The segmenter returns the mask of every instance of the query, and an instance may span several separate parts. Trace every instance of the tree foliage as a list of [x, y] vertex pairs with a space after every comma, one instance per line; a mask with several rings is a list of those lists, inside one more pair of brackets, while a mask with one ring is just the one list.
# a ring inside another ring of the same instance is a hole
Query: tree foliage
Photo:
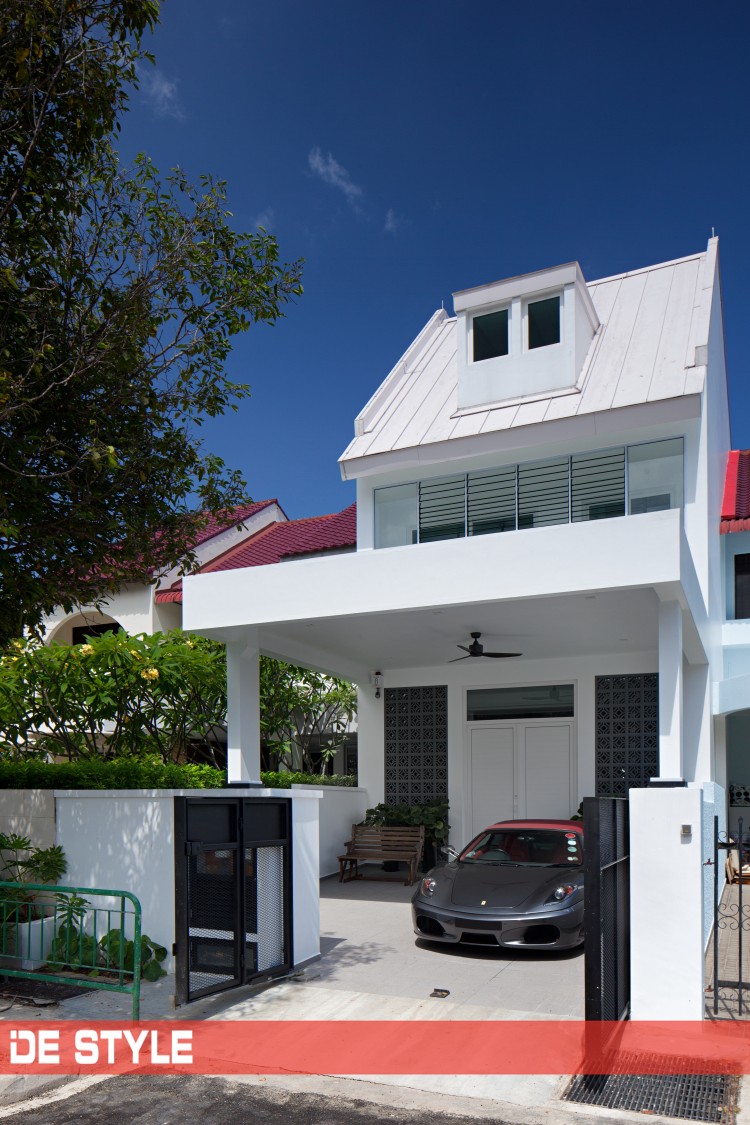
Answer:
[[[80, 645], [42, 644], [34, 638], [13, 642], [0, 660], [0, 756], [9, 761], [52, 758], [93, 764], [126, 758], [176, 763], [195, 755], [198, 746], [212, 765], [224, 766], [223, 733], [226, 717], [226, 660], [224, 646], [210, 639], [177, 631], [135, 636], [122, 632], [107, 632]], [[262, 656], [260, 664], [260, 733], [281, 764], [319, 770], [341, 744], [356, 713], [356, 688], [348, 683]]]
[[143, 53], [140, 37], [157, 21], [158, 5], [151, 0], [9, 0], [0, 16], [0, 608], [0, 645], [38, 621], [43, 611], [101, 600], [127, 580], [148, 580], [156, 570], [193, 561], [187, 546], [202, 522], [246, 499], [244, 482], [217, 457], [205, 453], [197, 435], [202, 421], [234, 408], [249, 389], [230, 380], [223, 369], [235, 336], [257, 321], [273, 324], [300, 290], [300, 263], [281, 264], [276, 239], [262, 231], [238, 233], [232, 227], [224, 183], [205, 176], [194, 186], [179, 169], [163, 178], [143, 155], [130, 170], [121, 166], [111, 143]]
[[343, 744], [357, 709], [356, 688], [349, 682], [261, 656], [260, 667], [261, 734], [266, 751], [274, 755], [281, 766], [312, 772], [323, 772], [326, 764]]
[[126, 756], [156, 756], [167, 764], [182, 757], [191, 738], [209, 738], [224, 721], [226, 706], [226, 667], [223, 647], [207, 639], [178, 632], [138, 636], [109, 632], [80, 645], [44, 645], [34, 641], [17, 641], [0, 660], [0, 749], [9, 759], [31, 755], [78, 760], [106, 760]]

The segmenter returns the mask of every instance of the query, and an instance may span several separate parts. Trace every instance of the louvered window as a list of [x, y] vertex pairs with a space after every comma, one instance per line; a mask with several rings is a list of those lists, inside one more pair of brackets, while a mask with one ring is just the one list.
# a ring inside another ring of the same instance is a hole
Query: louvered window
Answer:
[[465, 509], [466, 501], [466, 477], [462, 475], [457, 477], [419, 483], [419, 541], [424, 542], [462, 537], [466, 535]]
[[625, 449], [617, 449], [602, 452], [577, 454], [571, 458], [571, 497], [572, 521], [576, 522], [623, 516], [625, 512]]
[[468, 534], [477, 535], [516, 530], [516, 465], [492, 472], [472, 473], [468, 475], [467, 488]]
[[518, 469], [518, 525], [519, 529], [552, 525], [569, 522], [569, 458], [520, 465]]

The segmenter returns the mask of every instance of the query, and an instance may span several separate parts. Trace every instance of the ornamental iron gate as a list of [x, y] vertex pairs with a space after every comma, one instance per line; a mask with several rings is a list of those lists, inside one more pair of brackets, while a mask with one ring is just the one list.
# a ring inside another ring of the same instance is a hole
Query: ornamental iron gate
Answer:
[[613, 1021], [627, 1018], [630, 1004], [630, 911], [629, 888], [629, 826], [628, 801], [620, 798], [592, 798], [583, 800], [584, 844], [584, 883], [585, 1020], [590, 1021]]
[[750, 1019], [750, 905], [750, 834], [744, 830], [743, 819], [738, 819], [738, 830], [735, 835], [719, 831], [719, 819], [717, 815], [714, 819], [714, 908], [711, 967], [712, 983], [707, 990], [708, 1012], [713, 1018]]
[[270, 979], [289, 970], [292, 956], [291, 801], [285, 798], [175, 798], [176, 936], [176, 997], [178, 1005], [256, 980]]

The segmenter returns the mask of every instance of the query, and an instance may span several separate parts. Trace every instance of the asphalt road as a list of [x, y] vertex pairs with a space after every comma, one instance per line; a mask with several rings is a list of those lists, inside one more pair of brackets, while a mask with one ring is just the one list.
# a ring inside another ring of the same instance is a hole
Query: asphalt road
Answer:
[[98, 1125], [248, 1125], [381, 1125], [386, 1122], [422, 1125], [476, 1125], [477, 1118], [436, 1113], [432, 1110], [402, 1109], [339, 1097], [272, 1089], [200, 1076], [122, 1076], [89, 1087], [70, 1098], [47, 1105], [31, 1106], [2, 1117], [2, 1124], [23, 1125], [54, 1121], [55, 1125], [90, 1123]]

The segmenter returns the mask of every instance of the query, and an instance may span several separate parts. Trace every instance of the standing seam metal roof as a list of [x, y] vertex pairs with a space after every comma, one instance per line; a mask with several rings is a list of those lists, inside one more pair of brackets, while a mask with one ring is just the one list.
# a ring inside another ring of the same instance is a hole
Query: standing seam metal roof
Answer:
[[367, 404], [354, 425], [356, 435], [340, 459], [345, 476], [347, 462], [373, 455], [427, 445], [456, 438], [486, 434], [536, 423], [700, 393], [703, 388], [709, 320], [717, 256], [717, 239], [710, 239], [706, 252], [596, 281], [587, 285], [601, 323], [593, 340], [574, 390], [457, 411], [457, 319], [440, 310], [434, 315]]

